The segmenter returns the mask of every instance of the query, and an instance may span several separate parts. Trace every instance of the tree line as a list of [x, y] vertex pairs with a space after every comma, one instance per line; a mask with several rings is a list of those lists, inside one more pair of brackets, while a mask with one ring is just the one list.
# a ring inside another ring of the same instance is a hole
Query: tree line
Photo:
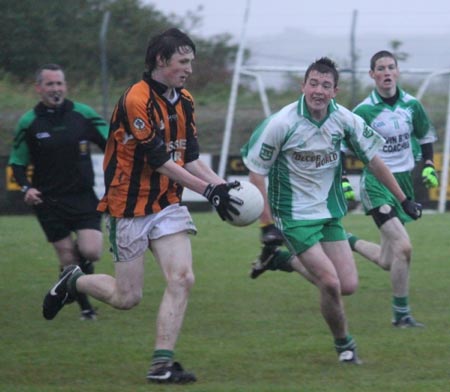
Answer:
[[105, 13], [108, 11], [110, 16], [106, 36], [106, 49], [109, 79], [132, 83], [140, 78], [144, 69], [145, 50], [150, 37], [170, 27], [177, 27], [190, 34], [197, 46], [195, 71], [190, 79], [190, 87], [201, 88], [210, 83], [229, 83], [231, 69], [237, 48], [231, 41], [231, 36], [227, 34], [219, 35], [206, 39], [189, 33], [202, 19], [197, 13], [189, 12], [184, 17], [173, 14], [165, 15], [153, 5], [142, 4], [139, 0], [72, 0], [68, 1], [48, 0], [0, 0], [0, 35], [2, 39], [0, 43], [0, 73], [10, 75], [20, 82], [30, 80], [39, 66], [50, 62], [59, 64], [64, 67], [70, 79], [79, 81], [92, 82], [99, 79], [101, 66], [100, 49], [100, 31]]

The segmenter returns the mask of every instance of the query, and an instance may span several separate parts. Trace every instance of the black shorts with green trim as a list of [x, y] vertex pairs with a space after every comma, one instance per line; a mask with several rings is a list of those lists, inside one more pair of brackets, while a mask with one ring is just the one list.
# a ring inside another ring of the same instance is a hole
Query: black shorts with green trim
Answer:
[[34, 206], [34, 210], [41, 226], [49, 242], [56, 242], [68, 236], [73, 232], [84, 229], [92, 229], [101, 231], [101, 213], [96, 210], [98, 203], [98, 199], [93, 190], [75, 194], [58, 195], [53, 197], [43, 197], [44, 202], [38, 205]]

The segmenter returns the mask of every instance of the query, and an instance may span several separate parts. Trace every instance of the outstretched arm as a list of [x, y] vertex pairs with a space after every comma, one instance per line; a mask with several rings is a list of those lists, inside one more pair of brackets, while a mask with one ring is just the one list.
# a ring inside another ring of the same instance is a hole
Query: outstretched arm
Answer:
[[422, 174], [422, 180], [424, 185], [428, 188], [435, 188], [439, 186], [439, 180], [435, 170], [433, 159], [433, 143], [427, 143], [422, 145], [421, 144], [422, 155], [424, 163]]
[[178, 165], [173, 161], [169, 159], [161, 166], [155, 170], [175, 181], [184, 187], [186, 187], [197, 193], [203, 195], [209, 183], [192, 174]]
[[223, 183], [226, 181], [220, 177], [205, 163], [199, 159], [195, 160], [185, 164], [185, 169], [192, 174], [197, 177], [209, 183], [218, 184]]
[[264, 202], [264, 209], [260, 217], [261, 226], [262, 225], [273, 223], [273, 219], [268, 201], [265, 180], [265, 176], [258, 174], [254, 172], [250, 171], [249, 174], [249, 178], [250, 182], [256, 186], [263, 196]]
[[369, 162], [368, 166], [370, 170], [381, 183], [386, 186], [397, 199], [402, 203], [406, 198], [406, 196], [398, 184], [395, 178], [388, 167], [385, 164], [379, 156], [375, 155], [373, 159]]
[[273, 218], [268, 200], [265, 181], [265, 176], [258, 174], [254, 172], [250, 171], [249, 176], [250, 182], [254, 184], [260, 191], [263, 196], [264, 202], [264, 208], [260, 218], [261, 237], [261, 241], [266, 245], [273, 246], [280, 246], [283, 242], [283, 238], [282, 234], [278, 228], [277, 229], [274, 223]]
[[[178, 165], [170, 159], [156, 170], [160, 173], [166, 176], [180, 184], [204, 196], [214, 207], [222, 220], [228, 219], [233, 221], [231, 213], [239, 216], [239, 212], [233, 204], [241, 204], [238, 200], [229, 194], [229, 190], [239, 186], [239, 182], [235, 181], [234, 183], [209, 183], [202, 179], [192, 174], [188, 171]], [[218, 179], [212, 176], [212, 180], [216, 181]], [[208, 175], [206, 178], [209, 179]]]

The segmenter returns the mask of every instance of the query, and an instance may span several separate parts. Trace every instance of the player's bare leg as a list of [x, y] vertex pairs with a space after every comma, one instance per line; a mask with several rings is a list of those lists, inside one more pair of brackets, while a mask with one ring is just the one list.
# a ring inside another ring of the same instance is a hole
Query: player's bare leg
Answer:
[[391, 284], [393, 295], [393, 311], [394, 317], [393, 322], [394, 326], [405, 327], [415, 326], [420, 327], [424, 325], [417, 322], [410, 316], [409, 299], [409, 273], [412, 250], [410, 239], [408, 234], [404, 226], [399, 219], [395, 217], [385, 222], [380, 228], [381, 241], [379, 245], [362, 239], [358, 239], [353, 243], [353, 248], [356, 252], [385, 270], [390, 271]]
[[192, 269], [192, 263], [191, 244], [187, 233], [183, 232], [168, 236], [165, 236], [151, 242], [151, 247], [157, 261], [161, 268], [167, 283], [167, 286], [159, 310], [157, 324], [157, 332], [156, 347], [162, 349], [173, 349], [175, 345], [183, 320], [188, 300], [190, 290], [194, 283], [194, 275]]
[[[357, 285], [357, 274], [350, 248], [345, 240], [320, 244], [316, 244], [298, 256], [303, 265], [311, 275], [316, 283], [320, 293], [320, 300], [321, 312], [333, 335], [336, 349], [339, 355], [339, 361], [349, 363], [360, 363], [356, 353], [356, 344], [349, 333], [341, 293], [343, 291], [349, 294], [355, 290]], [[334, 254], [333, 260], [327, 255], [331, 253]], [[337, 268], [341, 268], [342, 271], [337, 272]], [[344, 261], [343, 257], [349, 257]], [[341, 288], [341, 277], [343, 286]]]
[[167, 284], [159, 309], [156, 325], [155, 349], [153, 355], [151, 367], [146, 378], [151, 382], [168, 382], [187, 383], [197, 381], [193, 373], [185, 371], [179, 362], [173, 362], [174, 350], [184, 318], [190, 291], [195, 279], [192, 267], [192, 253], [190, 240], [186, 232], [182, 232], [162, 237], [151, 241], [150, 246], [157, 261], [161, 268]]
[[130, 309], [140, 303], [143, 295], [144, 273], [144, 254], [132, 260], [115, 262], [115, 277], [104, 274], [84, 275], [77, 279], [76, 284], [76, 288], [77, 292], [85, 293], [118, 309]]

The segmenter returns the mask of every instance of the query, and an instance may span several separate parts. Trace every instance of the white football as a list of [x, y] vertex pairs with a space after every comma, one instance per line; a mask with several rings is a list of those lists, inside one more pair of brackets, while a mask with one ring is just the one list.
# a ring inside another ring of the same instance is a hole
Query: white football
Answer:
[[263, 196], [256, 186], [247, 181], [240, 181], [240, 186], [236, 188], [232, 188], [229, 192], [230, 195], [242, 201], [242, 205], [232, 204], [238, 210], [240, 214], [236, 215], [230, 212], [234, 220], [227, 219], [227, 222], [235, 226], [246, 226], [251, 224], [258, 219], [263, 211], [264, 203]]

